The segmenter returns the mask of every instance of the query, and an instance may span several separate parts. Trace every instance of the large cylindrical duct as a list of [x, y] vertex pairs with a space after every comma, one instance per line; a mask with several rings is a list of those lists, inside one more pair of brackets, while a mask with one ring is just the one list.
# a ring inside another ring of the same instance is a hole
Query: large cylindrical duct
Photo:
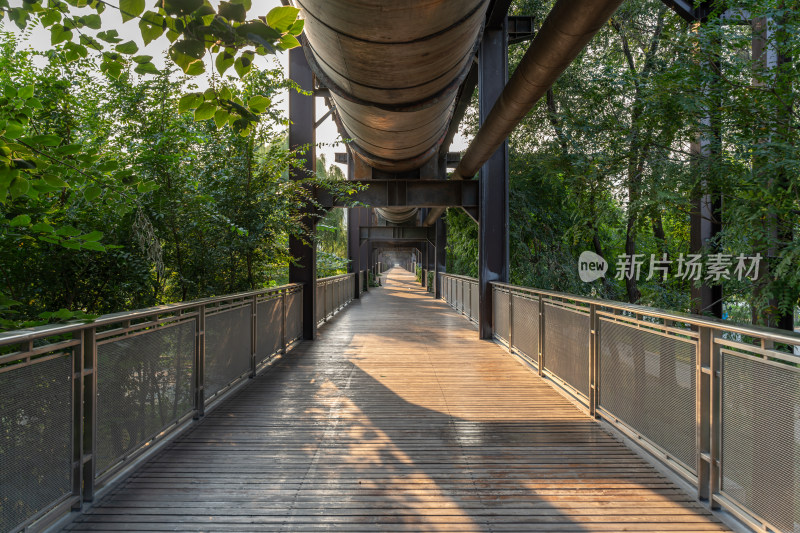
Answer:
[[[483, 27], [488, 0], [293, 0], [305, 20], [305, 53], [319, 81], [329, 89], [340, 132], [352, 141], [350, 145], [354, 155], [373, 168], [388, 172], [403, 172], [416, 169], [438, 154], [452, 117], [457, 90], [469, 71]], [[417, 210], [384, 208], [378, 212], [390, 222], [410, 220]]]

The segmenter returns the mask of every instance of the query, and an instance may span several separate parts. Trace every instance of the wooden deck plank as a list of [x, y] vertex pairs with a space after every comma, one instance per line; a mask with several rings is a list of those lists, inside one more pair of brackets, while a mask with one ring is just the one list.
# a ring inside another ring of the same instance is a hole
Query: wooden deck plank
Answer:
[[321, 329], [318, 342], [304, 343], [169, 446], [67, 528], [76, 531], [565, 531], [728, 531], [693, 500], [494, 343], [478, 340], [474, 325], [422, 291], [408, 273], [395, 268], [384, 288], [372, 290]]

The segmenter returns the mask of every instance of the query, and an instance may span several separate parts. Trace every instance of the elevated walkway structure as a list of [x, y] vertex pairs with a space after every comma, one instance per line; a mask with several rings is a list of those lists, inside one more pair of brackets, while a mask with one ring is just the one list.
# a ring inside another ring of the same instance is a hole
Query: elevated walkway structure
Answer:
[[507, 531], [724, 531], [728, 530], [694, 500], [495, 343], [477, 340], [476, 327], [441, 301], [432, 299], [407, 271], [397, 268], [388, 271], [384, 287], [369, 292], [321, 328], [316, 342], [304, 342], [164, 449], [67, 528], [72, 531]]

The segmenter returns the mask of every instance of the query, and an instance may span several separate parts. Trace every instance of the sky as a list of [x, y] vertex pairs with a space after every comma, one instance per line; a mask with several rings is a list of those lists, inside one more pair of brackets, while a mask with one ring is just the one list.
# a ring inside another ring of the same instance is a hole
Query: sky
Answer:
[[[153, 55], [153, 64], [160, 68], [163, 64], [163, 57], [170, 44], [164, 35], [146, 46], [143, 43], [136, 19], [123, 23], [119, 11], [112, 9], [108, 9], [102, 14], [104, 29], [116, 28], [123, 40], [134, 40], [139, 46], [139, 54]], [[332, 117], [327, 117], [317, 129], [317, 142], [324, 144], [317, 149], [318, 156], [323, 154], [328, 165], [334, 164], [334, 153], [346, 151]], [[32, 32], [27, 44], [38, 50], [47, 50], [50, 46], [50, 32], [37, 26]], [[269, 68], [275, 60], [282, 66], [284, 73], [288, 74], [288, 52], [279, 52], [274, 56], [256, 56], [255, 65]], [[255, 12], [255, 8], [262, 9], [264, 15], [271, 9], [281, 5], [280, 0], [258, 0], [249, 14], [252, 16], [261, 14]], [[457, 134], [450, 150], [462, 151], [468, 143], [461, 134]], [[316, 98], [316, 115], [318, 121], [328, 110], [322, 98]], [[20, 33], [15, 24], [4, 21], [0, 26], [0, 30]], [[274, 104], [286, 111], [289, 97], [285, 94]], [[202, 87], [208, 85], [206, 74], [194, 77], [193, 81]], [[346, 175], [346, 165], [338, 165], [342, 170]], [[12, 0], [10, 5], [19, 4], [21, 0]]]

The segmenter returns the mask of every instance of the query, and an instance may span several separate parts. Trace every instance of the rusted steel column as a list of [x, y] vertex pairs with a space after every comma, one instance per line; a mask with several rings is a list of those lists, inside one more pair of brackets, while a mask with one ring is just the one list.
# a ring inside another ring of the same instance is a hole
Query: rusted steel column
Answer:
[[[481, 339], [491, 339], [493, 331], [492, 318], [492, 293], [491, 282], [508, 282], [509, 277], [508, 198], [508, 143], [505, 140], [483, 166], [480, 173], [479, 270], [479, 334]], [[485, 123], [490, 111], [503, 91], [507, 78], [507, 23], [505, 18], [498, 28], [487, 28], [479, 52], [479, 116], [481, 124]]]
[[[312, 73], [301, 47], [289, 50], [289, 77], [297, 83], [306, 91], [311, 91], [311, 95], [301, 94], [295, 91], [289, 91], [289, 145], [291, 150], [306, 145], [305, 165], [290, 168], [290, 177], [295, 180], [304, 179], [315, 173], [316, 156], [315, 151], [315, 103], [313, 94], [314, 82]], [[316, 337], [316, 311], [315, 307], [316, 283], [316, 246], [307, 244], [297, 237], [290, 237], [289, 247], [290, 254], [297, 260], [297, 264], [289, 264], [289, 283], [304, 283], [303, 298], [303, 339], [312, 340]], [[312, 206], [308, 205], [301, 222], [313, 236], [315, 232], [316, 217]]]

